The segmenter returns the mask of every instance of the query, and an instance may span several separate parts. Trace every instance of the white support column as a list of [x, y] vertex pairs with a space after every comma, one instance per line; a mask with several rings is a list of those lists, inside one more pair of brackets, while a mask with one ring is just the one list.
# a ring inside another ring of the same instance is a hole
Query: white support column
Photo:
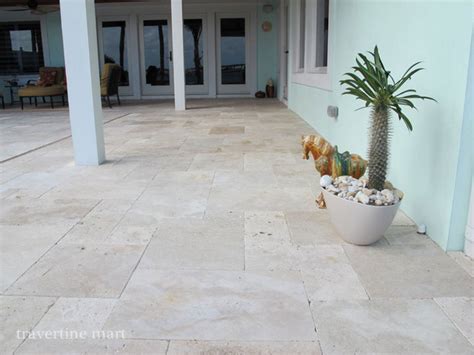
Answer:
[[60, 0], [60, 6], [63, 41], [68, 93], [69, 113], [76, 165], [100, 165], [105, 159], [105, 154], [103, 128], [103, 121], [100, 92], [98, 52], [95, 7], [94, 0]]
[[171, 0], [171, 9], [172, 19], [171, 23], [172, 29], [173, 66], [174, 82], [174, 90], [175, 108], [178, 112], [186, 109], [185, 87], [184, 52], [183, 21], [182, 0]]

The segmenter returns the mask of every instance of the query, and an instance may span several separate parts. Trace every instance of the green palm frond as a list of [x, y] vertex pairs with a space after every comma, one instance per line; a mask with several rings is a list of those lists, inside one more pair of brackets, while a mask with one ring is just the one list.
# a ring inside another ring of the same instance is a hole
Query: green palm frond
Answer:
[[406, 106], [416, 110], [416, 107], [411, 100], [428, 100], [437, 101], [431, 97], [418, 95], [414, 89], [409, 89], [396, 93], [418, 72], [425, 69], [420, 66], [421, 62], [416, 62], [408, 68], [399, 80], [395, 80], [391, 74], [391, 72], [386, 69], [380, 56], [379, 49], [375, 46], [374, 51], [369, 53], [372, 58], [369, 59], [366, 55], [359, 53], [356, 61], [357, 65], [351, 68], [355, 71], [351, 73], [345, 73], [346, 78], [339, 83], [345, 87], [344, 95], [351, 95], [364, 102], [364, 107], [372, 106], [388, 108], [395, 112], [400, 120], [403, 120], [409, 130], [413, 129], [410, 119], [403, 113], [402, 106]]

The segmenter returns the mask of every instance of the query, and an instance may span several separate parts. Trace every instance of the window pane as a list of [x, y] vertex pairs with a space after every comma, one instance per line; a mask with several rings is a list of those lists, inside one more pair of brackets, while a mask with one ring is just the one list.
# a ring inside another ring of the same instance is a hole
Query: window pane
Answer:
[[184, 19], [184, 55], [185, 73], [186, 85], [203, 85], [203, 41], [202, 34], [203, 26], [202, 19]]
[[164, 85], [170, 85], [169, 70], [169, 54], [168, 31], [169, 30], [167, 20], [151, 20], [149, 21], [144, 21], [144, 50], [146, 74], [146, 83], [153, 86]]
[[120, 65], [122, 69], [120, 84], [120, 86], [129, 86], [128, 62], [126, 32], [126, 21], [114, 21], [112, 22], [103, 22], [102, 34], [103, 40], [104, 63], [115, 63]]
[[299, 22], [300, 26], [299, 31], [299, 68], [304, 68], [305, 66], [305, 30], [306, 24], [305, 26], [306, 5], [306, 1], [304, 0], [300, 0], [300, 5]]
[[223, 18], [220, 23], [221, 35], [221, 81], [223, 85], [234, 84], [245, 84], [246, 82], [245, 74], [246, 68], [246, 52], [245, 47], [246, 43], [245, 38], [245, 18]]
[[316, 42], [316, 60], [315, 67], [327, 67], [328, 55], [328, 39], [329, 17], [329, 0], [317, 0], [317, 20], [316, 27], [317, 25]]
[[5, 74], [37, 73], [40, 67], [44, 66], [40, 24], [39, 22], [29, 22], [25, 23], [10, 23], [0, 25], [0, 73]]

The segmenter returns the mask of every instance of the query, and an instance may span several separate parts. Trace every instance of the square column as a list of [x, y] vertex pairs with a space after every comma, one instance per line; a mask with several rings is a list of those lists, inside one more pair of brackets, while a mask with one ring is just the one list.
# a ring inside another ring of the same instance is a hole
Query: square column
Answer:
[[174, 83], [174, 90], [175, 108], [178, 112], [186, 109], [185, 87], [184, 52], [183, 21], [182, 0], [171, 0], [171, 13], [172, 17], [171, 21], [172, 33], [173, 65]]
[[98, 51], [95, 8], [94, 0], [60, 0], [60, 9], [68, 94], [70, 120], [74, 150], [75, 161], [77, 165], [100, 165], [105, 159], [105, 153], [103, 129], [103, 121], [100, 91]]

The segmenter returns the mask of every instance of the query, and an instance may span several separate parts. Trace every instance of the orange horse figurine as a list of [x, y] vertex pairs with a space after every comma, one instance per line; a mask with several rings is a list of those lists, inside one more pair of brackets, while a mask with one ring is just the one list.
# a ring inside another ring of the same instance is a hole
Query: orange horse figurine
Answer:
[[359, 178], [364, 175], [367, 167], [367, 161], [357, 154], [350, 154], [349, 152], [339, 153], [337, 146], [334, 147], [322, 137], [318, 135], [311, 135], [302, 137], [301, 143], [303, 148], [303, 159], [309, 160], [309, 153], [311, 153], [315, 162], [315, 169], [322, 175], [331, 175], [333, 178], [344, 175], [349, 175], [355, 178]]

